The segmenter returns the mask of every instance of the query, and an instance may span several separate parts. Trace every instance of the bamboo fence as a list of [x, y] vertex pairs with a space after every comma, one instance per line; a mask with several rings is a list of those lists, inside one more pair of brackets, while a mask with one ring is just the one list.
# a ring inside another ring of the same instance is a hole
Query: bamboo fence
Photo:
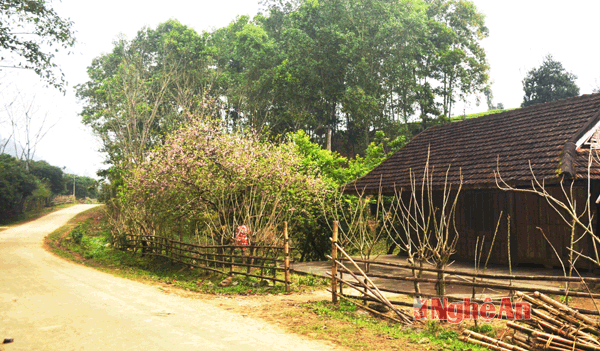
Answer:
[[[361, 292], [358, 300], [369, 301], [379, 300], [373, 296], [369, 296], [367, 290], [376, 284], [365, 284], [366, 279], [377, 278], [386, 282], [411, 282], [426, 283], [434, 285], [442, 283], [446, 286], [446, 293], [452, 295], [448, 301], [459, 301], [468, 296], [474, 302], [484, 303], [484, 299], [476, 299], [474, 294], [466, 294], [463, 289], [462, 294], [452, 288], [463, 287], [490, 289], [495, 293], [506, 292], [512, 297], [516, 291], [531, 293], [538, 293], [561, 296], [584, 298], [590, 300], [589, 306], [594, 305], [594, 300], [600, 298], [600, 294], [589, 291], [576, 291], [569, 289], [539, 286], [539, 282], [561, 282], [580, 283], [583, 287], [600, 283], [600, 278], [594, 277], [576, 277], [541, 275], [496, 274], [483, 272], [451, 269], [440, 269], [400, 263], [394, 263], [353, 258], [347, 255], [339, 245], [337, 239], [337, 222], [334, 221], [332, 241], [332, 252], [330, 257], [332, 265], [331, 271], [326, 274], [332, 278], [331, 289], [333, 302], [337, 303], [338, 297], [342, 296], [349, 297], [343, 293], [343, 286]], [[378, 287], [378, 291], [421, 298], [446, 297], [424, 292], [423, 285], [419, 292], [409, 289], [401, 289], [389, 288], [390, 284], [381, 284], [389, 287]], [[361, 270], [357, 263], [372, 268], [376, 266], [393, 269], [405, 269], [407, 274], [388, 274], [380, 272], [369, 272], [364, 277], [360, 277]], [[415, 277], [412, 272], [413, 270], [422, 272], [443, 273], [436, 274], [435, 278]], [[600, 315], [598, 308], [594, 309], [577, 309], [580, 313], [590, 315]], [[344, 279], [344, 274], [349, 275], [354, 279]], [[345, 256], [338, 258], [338, 252], [343, 252]], [[352, 263], [349, 268], [343, 264], [348, 262]], [[398, 305], [409, 305], [406, 303], [398, 303]]]
[[[127, 246], [121, 248], [145, 255], [163, 257], [174, 263], [180, 263], [192, 267], [227, 275], [242, 275], [271, 281], [275, 283], [285, 284], [286, 291], [290, 292], [290, 267], [293, 262], [291, 255], [293, 249], [289, 244], [287, 225], [284, 225], [284, 242], [282, 246], [266, 245], [202, 245], [184, 242], [160, 236], [126, 235]], [[283, 272], [283, 280], [278, 276], [278, 272]]]

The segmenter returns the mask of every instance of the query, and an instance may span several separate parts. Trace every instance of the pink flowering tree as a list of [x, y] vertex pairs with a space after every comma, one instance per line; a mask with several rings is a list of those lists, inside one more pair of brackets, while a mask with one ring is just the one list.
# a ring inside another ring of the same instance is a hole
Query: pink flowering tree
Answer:
[[125, 176], [125, 185], [119, 196], [120, 210], [115, 234], [138, 233], [145, 235], [168, 235], [174, 238], [202, 243], [225, 244], [232, 242], [235, 226], [245, 225], [249, 228], [251, 241], [255, 244], [276, 244], [280, 238], [282, 221], [287, 220], [293, 225], [302, 221], [295, 221], [296, 210], [312, 202], [329, 187], [301, 164], [301, 158], [292, 142], [274, 143], [262, 140], [257, 134], [249, 131], [233, 132], [224, 128], [221, 122], [199, 119], [193, 121], [170, 135], [163, 145], [150, 152], [143, 163], [134, 167]]

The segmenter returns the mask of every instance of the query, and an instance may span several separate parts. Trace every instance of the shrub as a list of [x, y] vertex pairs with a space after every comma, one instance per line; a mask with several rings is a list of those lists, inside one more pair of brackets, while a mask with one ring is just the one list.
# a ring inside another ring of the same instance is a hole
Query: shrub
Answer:
[[70, 232], [70, 236], [73, 242], [79, 245], [81, 244], [85, 235], [87, 231], [86, 225], [85, 222], [79, 224]]
[[253, 244], [273, 244], [279, 242], [283, 220], [290, 220], [290, 232], [294, 233], [294, 220], [297, 212], [316, 203], [317, 194], [328, 189], [324, 182], [302, 167], [301, 160], [292, 142], [285, 142], [277, 144], [262, 140], [258, 135], [250, 131], [231, 132], [217, 122], [199, 119], [172, 134], [163, 145], [151, 152], [145, 163], [136, 166], [124, 176], [125, 186], [119, 195], [120, 207], [119, 211], [121, 235], [134, 230], [145, 235], [159, 233], [179, 237], [193, 233], [201, 240], [222, 244], [231, 242], [235, 226], [246, 224], [250, 229]]

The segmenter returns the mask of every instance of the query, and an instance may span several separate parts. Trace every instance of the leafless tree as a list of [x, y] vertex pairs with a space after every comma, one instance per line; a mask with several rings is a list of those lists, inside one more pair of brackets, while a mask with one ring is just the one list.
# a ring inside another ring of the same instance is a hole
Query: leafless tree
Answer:
[[[349, 248], [349, 251], [358, 253], [363, 260], [367, 260], [371, 259], [376, 244], [387, 236], [384, 226], [385, 214], [383, 207], [383, 196], [380, 194], [375, 196], [371, 195], [365, 195], [364, 192], [360, 192], [355, 189], [357, 195], [345, 195], [343, 190], [333, 195], [333, 208], [328, 208], [330, 203], [322, 201], [323, 212], [329, 223], [334, 221], [338, 221], [339, 225], [338, 243], [343, 247]], [[371, 213], [371, 204], [376, 205], [375, 213]], [[365, 268], [367, 273], [370, 271], [368, 263]]]
[[[418, 182], [411, 169], [409, 176], [411, 185], [409, 190], [401, 189], [397, 190], [390, 207], [388, 220], [385, 227], [390, 237], [408, 256], [408, 262], [415, 267], [412, 274], [416, 278], [420, 277], [420, 272], [417, 268], [422, 267], [426, 262], [442, 270], [446, 268], [450, 262], [451, 256], [455, 253], [459, 235], [455, 225], [455, 218], [456, 208], [462, 185], [462, 175], [460, 175], [458, 185], [453, 185], [448, 180], [450, 167], [446, 170], [443, 188], [438, 191], [440, 196], [434, 196], [433, 176], [434, 168], [429, 165], [429, 156], [428, 156], [422, 179]], [[441, 296], [445, 295], [444, 273], [438, 273], [438, 282], [436, 286], [436, 292]], [[419, 283], [415, 281], [415, 292], [420, 293]]]
[[11, 133], [1, 146], [0, 152], [4, 153], [9, 143], [12, 140], [15, 156], [25, 161], [26, 169], [29, 170], [30, 163], [34, 158], [39, 144], [46, 135], [57, 123], [51, 121], [47, 112], [42, 114], [39, 107], [36, 103], [36, 95], [29, 97], [17, 90], [16, 95], [8, 102], [3, 105], [4, 112], [7, 118], [7, 122], [10, 126]]
[[[589, 149], [586, 179], [586, 196], [583, 204], [577, 202], [577, 198], [574, 189], [576, 178], [570, 179], [570, 185], [569, 181], [563, 173], [559, 183], [562, 197], [553, 196], [549, 191], [544, 180], [539, 180], [536, 176], [530, 162], [529, 166], [532, 177], [530, 188], [518, 188], [508, 184], [502, 177], [499, 171], [499, 165], [495, 173], [497, 185], [501, 190], [535, 194], [545, 199], [547, 203], [560, 217], [570, 229], [569, 244], [566, 248], [568, 252], [568, 273], [562, 258], [545, 234], [542, 229], [538, 227], [545, 239], [552, 248], [563, 269], [564, 275], [572, 277], [576, 261], [580, 258], [586, 259], [600, 268], [600, 255], [599, 250], [600, 240], [594, 230], [593, 223], [593, 203], [600, 204], [600, 197], [594, 201], [591, 192], [591, 169], [600, 166], [600, 159], [598, 151], [600, 147], [600, 131], [597, 131], [592, 139]], [[575, 246], [588, 236], [591, 238], [593, 252], [591, 256], [576, 250]], [[566, 289], [568, 295], [569, 284], [567, 283]]]

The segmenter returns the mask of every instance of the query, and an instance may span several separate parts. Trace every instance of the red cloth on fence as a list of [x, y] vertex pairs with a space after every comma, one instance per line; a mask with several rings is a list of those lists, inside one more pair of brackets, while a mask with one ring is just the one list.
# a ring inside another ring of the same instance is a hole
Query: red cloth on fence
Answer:
[[[241, 225], [236, 228], [235, 233], [235, 241], [236, 245], [242, 246], [246, 246], [249, 245], [249, 241], [248, 234], [249, 230], [248, 229], [245, 225]], [[246, 247], [242, 248], [243, 251], [246, 251]]]

